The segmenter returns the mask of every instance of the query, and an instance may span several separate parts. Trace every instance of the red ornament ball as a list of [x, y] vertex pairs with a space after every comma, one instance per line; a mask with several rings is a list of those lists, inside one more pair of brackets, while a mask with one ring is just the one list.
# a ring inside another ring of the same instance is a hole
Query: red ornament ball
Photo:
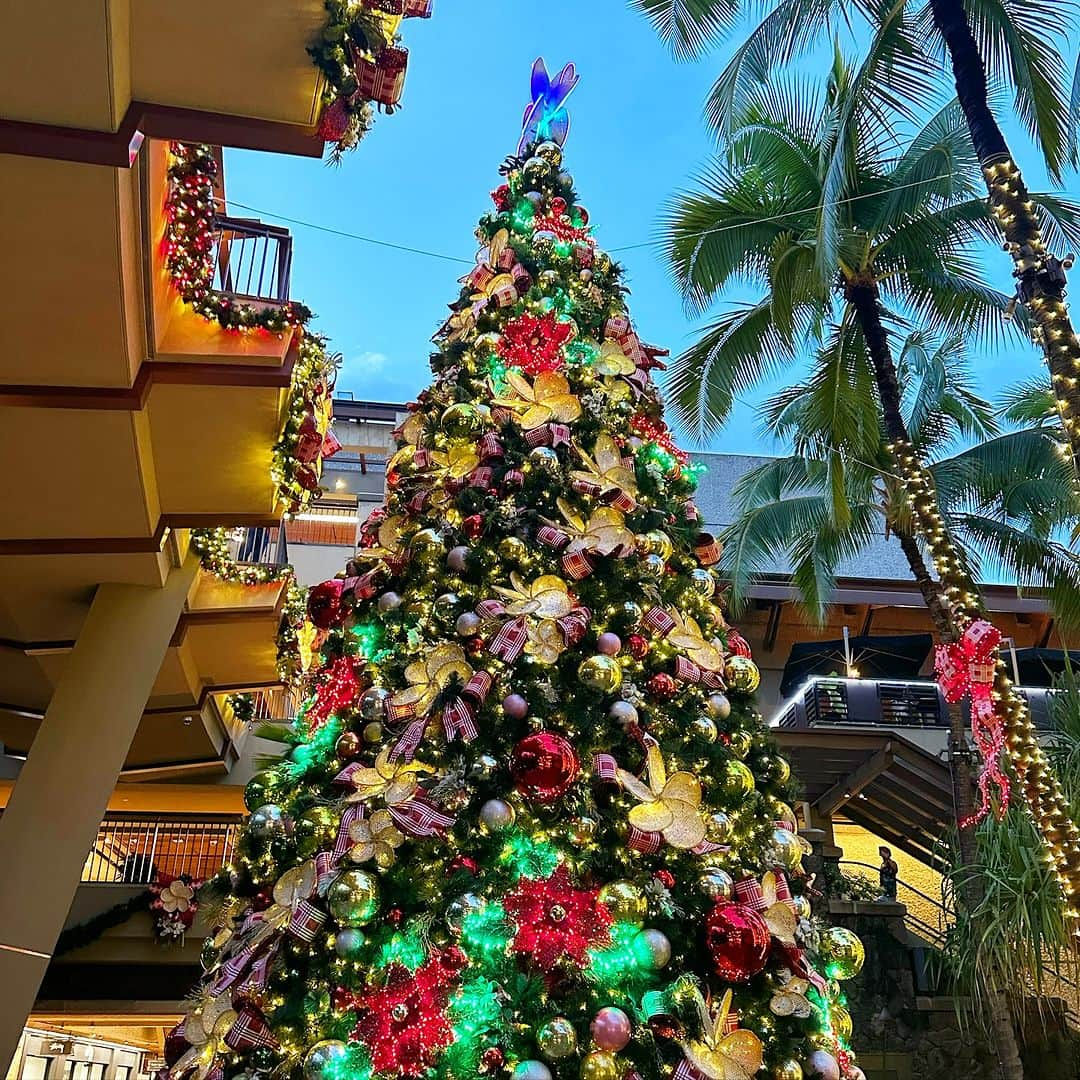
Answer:
[[552, 215], [557, 218], [566, 213], [567, 209], [567, 203], [564, 198], [557, 196], [551, 199], [550, 206]]
[[312, 587], [308, 592], [307, 609], [310, 620], [318, 628], [328, 630], [339, 624], [343, 620], [342, 601], [344, 582], [340, 579], [332, 579]]
[[674, 875], [666, 869], [662, 869], [655, 872], [653, 876], [658, 882], [668, 889], [673, 888], [676, 882]]
[[631, 634], [627, 639], [626, 644], [631, 656], [637, 660], [641, 660], [645, 658], [649, 651], [650, 645], [648, 639], [639, 634]]
[[763, 969], [770, 950], [771, 939], [769, 929], [763, 917], [751, 907], [722, 903], [716, 906], [706, 919], [705, 942], [713, 961], [714, 969], [720, 978], [728, 982], [746, 982]]
[[647, 691], [652, 697], [662, 701], [671, 701], [678, 692], [678, 685], [672, 675], [665, 672], [660, 672], [650, 677], [646, 685]]
[[732, 654], [750, 659], [752, 658], [752, 651], [746, 639], [737, 631], [733, 629], [728, 629], [726, 639], [727, 651]]
[[580, 768], [580, 763], [572, 745], [566, 738], [553, 732], [541, 731], [528, 736], [520, 741], [514, 748], [510, 766], [517, 790], [527, 798], [542, 804], [552, 802], [566, 793], [575, 781]]
[[479, 514], [473, 514], [463, 520], [461, 528], [466, 537], [473, 540], [479, 539], [483, 532], [484, 524], [483, 516]]
[[509, 185], [503, 184], [491, 192], [491, 197], [496, 207], [500, 212], [506, 210], [509, 205], [511, 193]]
[[505, 1055], [500, 1047], [494, 1046], [486, 1049], [481, 1056], [481, 1065], [484, 1071], [491, 1073], [495, 1072], [501, 1068], [505, 1062]]

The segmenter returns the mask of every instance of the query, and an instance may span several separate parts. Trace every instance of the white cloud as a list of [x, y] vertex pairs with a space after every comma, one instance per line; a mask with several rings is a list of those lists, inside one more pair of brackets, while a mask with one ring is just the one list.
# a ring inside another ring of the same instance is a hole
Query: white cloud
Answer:
[[371, 375], [381, 372], [388, 363], [388, 357], [383, 353], [375, 351], [365, 351], [357, 355], [346, 358], [343, 364], [343, 368], [357, 375]]

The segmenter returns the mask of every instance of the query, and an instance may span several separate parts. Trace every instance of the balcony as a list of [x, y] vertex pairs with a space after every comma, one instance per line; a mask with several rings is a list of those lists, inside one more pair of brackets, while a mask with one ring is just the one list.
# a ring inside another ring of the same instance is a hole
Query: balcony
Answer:
[[[161, 0], [132, 0], [118, 12], [110, 5], [88, 5], [61, 17], [41, 4], [16, 3], [7, 11], [6, 32], [0, 44], [0, 100], [4, 101], [3, 152], [31, 153], [125, 167], [141, 133], [318, 157], [323, 143], [314, 136], [322, 80], [305, 50], [325, 25], [326, 13], [321, 0], [238, 0], [230, 4], [193, 0], [181, 8]], [[63, 72], [63, 78], [42, 79], [42, 71]]]
[[214, 241], [214, 289], [228, 293], [238, 299], [277, 303], [286, 303], [290, 298], [290, 283], [292, 256], [292, 237], [287, 229], [262, 223], [253, 219], [241, 219], [219, 214], [215, 218]]
[[102, 821], [93, 847], [87, 858], [81, 880], [84, 885], [150, 885], [162, 875], [178, 876], [184, 873], [200, 881], [209, 878], [231, 859], [243, 820], [237, 815], [203, 815], [155, 817], [138, 814], [122, 814], [112, 813]]

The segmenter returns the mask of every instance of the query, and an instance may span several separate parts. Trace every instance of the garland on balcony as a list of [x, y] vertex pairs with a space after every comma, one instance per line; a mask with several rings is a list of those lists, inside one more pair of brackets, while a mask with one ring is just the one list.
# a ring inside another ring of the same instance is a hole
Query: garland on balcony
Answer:
[[195, 529], [191, 530], [191, 545], [198, 555], [202, 568], [220, 580], [248, 586], [256, 586], [291, 578], [293, 573], [292, 566], [285, 565], [241, 564], [234, 559], [229, 549], [229, 530], [222, 527]]
[[304, 675], [301, 659], [301, 639], [313, 626], [306, 620], [308, 589], [291, 580], [288, 587], [277, 634], [277, 670], [282, 682], [287, 685], [296, 685]]
[[237, 332], [263, 331], [279, 335], [293, 327], [304, 327], [313, 313], [305, 305], [291, 301], [281, 304], [254, 304], [236, 301], [231, 295], [212, 288], [215, 265], [214, 223], [215, 219], [214, 188], [219, 166], [209, 145], [172, 142], [169, 149], [168, 186], [165, 209], [166, 225], [164, 247], [166, 264], [173, 285], [183, 300], [205, 319], [216, 322], [224, 329]]
[[341, 356], [327, 353], [325, 337], [308, 332], [303, 338], [293, 372], [285, 420], [281, 433], [273, 448], [271, 471], [280, 498], [290, 513], [297, 513], [312, 498], [321, 495], [320, 481], [323, 461], [337, 452], [340, 446], [331, 429], [333, 389]]
[[329, 161], [337, 164], [345, 151], [355, 148], [373, 125], [375, 106], [390, 114], [400, 104], [409, 52], [400, 44], [399, 27], [402, 19], [412, 17], [430, 17], [434, 0], [325, 0], [327, 20], [318, 38], [309, 45], [308, 52], [324, 78], [319, 136], [333, 144]]
[[85, 922], [65, 930], [60, 934], [53, 952], [54, 958], [79, 948], [85, 947], [97, 940], [107, 931], [126, 922], [134, 915], [141, 911], [148, 911], [153, 898], [152, 890], [146, 889], [129, 899], [101, 912]]

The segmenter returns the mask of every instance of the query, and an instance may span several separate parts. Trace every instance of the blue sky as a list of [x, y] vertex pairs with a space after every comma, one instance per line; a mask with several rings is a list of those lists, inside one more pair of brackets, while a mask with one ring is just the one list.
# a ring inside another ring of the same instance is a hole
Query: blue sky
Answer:
[[[701, 104], [729, 49], [725, 47], [696, 64], [676, 64], [646, 21], [621, 0], [497, 0], [436, 0], [434, 19], [404, 24], [410, 59], [402, 111], [380, 118], [368, 138], [336, 170], [312, 160], [231, 150], [226, 157], [226, 192], [233, 212], [271, 220], [286, 217], [472, 261], [476, 220], [490, 207], [488, 192], [499, 183], [498, 165], [516, 146], [532, 60], [542, 54], [552, 67], [574, 59], [583, 78], [570, 103], [572, 124], [565, 160], [594, 224], [599, 243], [608, 250], [654, 241], [664, 203], [708, 159], [712, 144], [701, 120]], [[408, 401], [427, 383], [431, 335], [440, 324], [466, 265], [378, 247], [290, 223], [294, 236], [293, 295], [317, 312], [316, 327], [346, 359], [337, 385], [361, 398]], [[642, 337], [677, 352], [692, 341], [694, 327], [651, 244], [616, 254], [628, 271], [631, 311]], [[1012, 347], [1006, 353], [984, 352], [980, 359], [981, 388], [989, 395], [1038, 370], [1035, 353]], [[757, 394], [739, 406], [710, 449], [740, 452], [767, 452], [756, 425]], [[996, 286], [1010, 289], [1009, 258], [999, 251], [988, 255]], [[1015, 147], [1034, 182], [1042, 182], [1028, 143]]]

